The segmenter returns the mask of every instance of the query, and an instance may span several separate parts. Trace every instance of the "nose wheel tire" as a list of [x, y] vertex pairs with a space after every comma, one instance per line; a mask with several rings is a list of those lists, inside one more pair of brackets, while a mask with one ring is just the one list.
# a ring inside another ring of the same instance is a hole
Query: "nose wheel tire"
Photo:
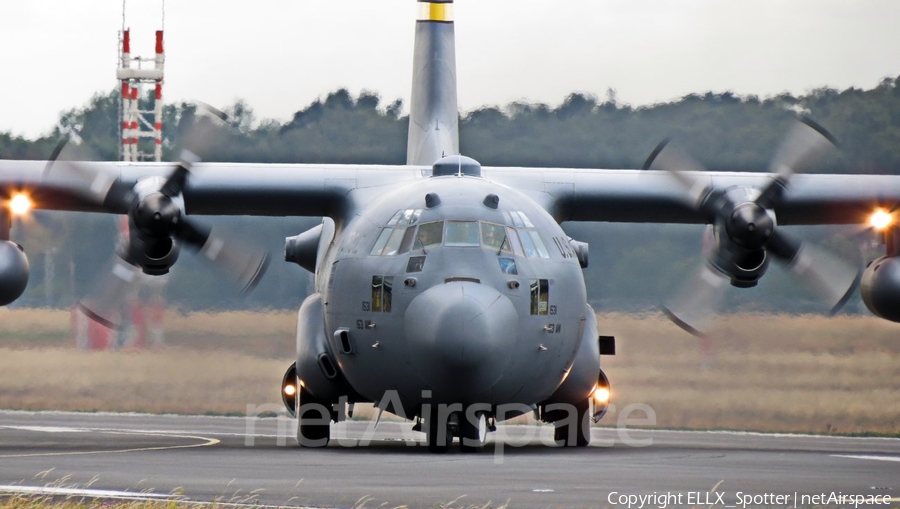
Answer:
[[473, 416], [472, 420], [467, 412], [461, 416], [460, 423], [460, 450], [465, 453], [470, 452], [479, 452], [483, 447], [487, 438], [487, 417], [483, 412], [479, 412]]
[[318, 448], [327, 446], [330, 438], [330, 425], [332, 418], [331, 408], [328, 402], [315, 397], [307, 391], [305, 387], [301, 386], [298, 396], [296, 414], [298, 418], [297, 440], [299, 445], [306, 448]]
[[586, 399], [574, 405], [574, 415], [570, 414], [565, 418], [555, 422], [554, 437], [557, 446], [566, 447], [585, 447], [590, 444], [591, 434], [591, 424], [589, 412], [590, 406], [590, 401]]

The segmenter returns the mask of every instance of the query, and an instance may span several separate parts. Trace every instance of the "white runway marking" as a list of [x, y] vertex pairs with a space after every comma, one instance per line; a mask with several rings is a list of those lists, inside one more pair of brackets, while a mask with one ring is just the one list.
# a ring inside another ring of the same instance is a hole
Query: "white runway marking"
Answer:
[[47, 456], [68, 456], [102, 454], [107, 454], [184, 449], [212, 446], [220, 443], [219, 439], [200, 436], [159, 431], [155, 432], [145, 432], [129, 430], [110, 430], [83, 428], [51, 427], [39, 426], [0, 426], [0, 429], [12, 429], [55, 433], [88, 432], [110, 434], [165, 437], [195, 440], [199, 443], [179, 445], [159, 446], [116, 449], [63, 452], [33, 453], [0, 455], [0, 458], [21, 458]]
[[865, 455], [832, 455], [832, 457], [849, 458], [853, 459], [874, 460], [881, 461], [900, 462], [900, 457], [894, 456], [887, 456]]
[[54, 433], [63, 433], [86, 432], [91, 430], [80, 428], [61, 427], [41, 426], [0, 426], [0, 429], [9, 429], [26, 431], [30, 431]]
[[134, 500], [145, 500], [176, 499], [181, 497], [177, 495], [167, 494], [159, 494], [147, 492], [135, 492], [108, 490], [77, 488], [4, 485], [0, 485], [0, 493], [9, 494], [34, 495], [82, 496], [96, 498], [110, 498]]

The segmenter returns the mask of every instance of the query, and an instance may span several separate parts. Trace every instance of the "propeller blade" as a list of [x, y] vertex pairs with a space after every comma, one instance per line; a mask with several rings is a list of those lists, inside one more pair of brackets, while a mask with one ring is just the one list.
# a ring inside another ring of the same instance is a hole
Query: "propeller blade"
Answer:
[[685, 190], [693, 205], [699, 207], [705, 200], [711, 189], [710, 183], [687, 173], [688, 172], [706, 172], [705, 166], [680, 147], [671, 143], [671, 139], [667, 138], [660, 143], [649, 156], [643, 167], [644, 170], [668, 172]]
[[182, 218], [175, 236], [196, 250], [220, 272], [233, 281], [240, 287], [242, 293], [246, 293], [253, 289], [265, 273], [269, 260], [268, 251], [257, 246], [252, 246], [234, 239], [213, 235], [210, 229], [186, 219]]
[[799, 279], [800, 283], [812, 294], [828, 306], [832, 315], [838, 312], [846, 303], [856, 290], [859, 285], [862, 273], [860, 269], [822, 248], [809, 243], [804, 243], [799, 245], [795, 255], [786, 265], [786, 269]]
[[170, 198], [174, 197], [180, 194], [187, 181], [188, 176], [190, 171], [189, 167], [191, 163], [185, 165], [182, 161], [169, 176], [160, 189], [160, 192], [164, 195]]
[[785, 265], [786, 270], [798, 278], [803, 286], [812, 294], [829, 306], [831, 315], [837, 313], [846, 303], [858, 287], [861, 276], [861, 270], [837, 256], [822, 248], [810, 243], [802, 243], [776, 230], [769, 242], [768, 250], [774, 257]]
[[181, 144], [182, 148], [179, 157], [183, 166], [190, 170], [191, 165], [207, 157], [211, 145], [217, 131], [227, 119], [227, 115], [220, 110], [208, 104], [197, 101], [197, 111], [202, 114], [196, 116], [193, 125], [184, 136]]
[[677, 325], [687, 332], [698, 337], [703, 337], [709, 325], [718, 305], [722, 300], [729, 285], [729, 279], [705, 261], [698, 271], [691, 277], [687, 281], [663, 309], [664, 314]]
[[761, 193], [755, 202], [767, 208], [775, 206], [780, 200], [789, 182], [793, 175], [807, 170], [819, 162], [835, 148], [836, 143], [834, 137], [821, 126], [810, 119], [804, 118], [792, 126], [780, 147], [771, 161], [769, 171], [775, 175], [772, 181]]
[[174, 197], [181, 193], [187, 181], [190, 172], [193, 165], [201, 161], [203, 157], [207, 155], [218, 128], [228, 118], [225, 113], [203, 102], [197, 102], [198, 110], [205, 114], [196, 118], [192, 127], [183, 137], [182, 147], [179, 157], [179, 164], [160, 189], [161, 193], [169, 197]]
[[141, 269], [127, 262], [118, 256], [114, 256], [109, 266], [98, 279], [86, 298], [82, 299], [78, 304], [79, 308], [89, 317], [107, 327], [117, 329], [126, 321], [128, 310], [126, 297], [142, 275]]
[[44, 171], [44, 179], [75, 181], [78, 186], [75, 190], [89, 201], [121, 211], [127, 210], [130, 201], [129, 196], [130, 190], [116, 186], [117, 179], [116, 175], [92, 165], [88, 162], [95, 159], [87, 148], [77, 145], [68, 139], [62, 139], [53, 151]]

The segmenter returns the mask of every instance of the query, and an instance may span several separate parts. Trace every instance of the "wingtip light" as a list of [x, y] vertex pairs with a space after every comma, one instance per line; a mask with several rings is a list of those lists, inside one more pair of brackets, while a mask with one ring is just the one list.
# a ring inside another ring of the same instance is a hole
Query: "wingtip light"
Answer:
[[883, 209], [877, 209], [869, 218], [869, 225], [880, 231], [884, 230], [893, 224], [894, 218], [891, 213]]
[[24, 215], [31, 209], [32, 203], [29, 197], [23, 193], [18, 193], [13, 195], [9, 203], [10, 210], [13, 215]]

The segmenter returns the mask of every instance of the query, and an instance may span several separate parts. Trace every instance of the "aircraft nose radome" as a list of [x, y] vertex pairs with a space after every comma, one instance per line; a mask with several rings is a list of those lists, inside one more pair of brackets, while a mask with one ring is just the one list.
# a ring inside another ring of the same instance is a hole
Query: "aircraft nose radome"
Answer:
[[470, 282], [453, 282], [432, 287], [414, 299], [406, 311], [406, 336], [412, 363], [416, 366], [421, 377], [438, 393], [449, 395], [456, 392], [460, 397], [487, 389], [499, 379], [511, 356], [518, 320], [515, 308], [508, 298], [489, 286]]

